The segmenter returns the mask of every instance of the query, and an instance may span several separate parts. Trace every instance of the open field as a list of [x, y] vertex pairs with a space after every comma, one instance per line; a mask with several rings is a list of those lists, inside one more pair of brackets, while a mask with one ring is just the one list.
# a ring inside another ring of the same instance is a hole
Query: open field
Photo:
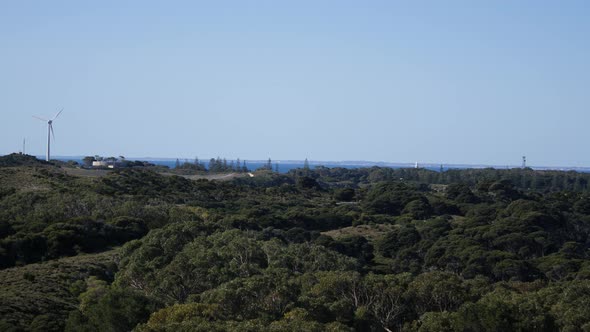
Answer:
[[[235, 178], [245, 177], [249, 177], [247, 173], [231, 173], [227, 174], [210, 174], [188, 175], [177, 175], [191, 180], [197, 180], [202, 179], [211, 180], [226, 181], [231, 180]], [[170, 176], [176, 175], [178, 174], [166, 173], [160, 173], [163, 175]]]
[[379, 224], [375, 225], [362, 225], [346, 227], [328, 231], [321, 233], [337, 239], [347, 236], [355, 235], [362, 236], [370, 240], [375, 240], [381, 237], [386, 233], [390, 231], [397, 226], [388, 224]]

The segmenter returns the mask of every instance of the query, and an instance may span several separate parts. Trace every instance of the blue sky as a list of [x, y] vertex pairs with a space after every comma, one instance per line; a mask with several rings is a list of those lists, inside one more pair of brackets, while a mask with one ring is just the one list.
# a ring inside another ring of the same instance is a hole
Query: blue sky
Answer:
[[56, 1], [0, 1], [0, 155], [19, 150], [24, 136], [28, 141], [28, 152], [42, 155], [45, 148], [45, 125], [30, 115], [50, 116], [62, 107], [66, 108], [55, 124], [56, 140], [52, 150], [55, 155], [113, 155], [194, 158], [223, 157], [253, 159], [367, 160], [374, 161], [491, 164], [500, 165], [519, 164], [521, 156], [526, 154], [532, 166], [589, 166], [590, 80], [590, 1], [171, 1]]

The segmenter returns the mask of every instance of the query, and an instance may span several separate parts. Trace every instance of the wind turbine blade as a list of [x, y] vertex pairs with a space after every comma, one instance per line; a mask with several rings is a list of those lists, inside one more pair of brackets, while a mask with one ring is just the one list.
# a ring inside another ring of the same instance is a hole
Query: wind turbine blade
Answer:
[[37, 119], [41, 120], [45, 122], [49, 121], [40, 117], [32, 115], [34, 116], [31, 116]]
[[55, 137], [53, 127], [51, 123], [49, 126], [53, 139], [53, 141], [55, 141]]
[[63, 107], [54, 117], [52, 120], [53, 121], [54, 120], [62, 113], [63, 109]]

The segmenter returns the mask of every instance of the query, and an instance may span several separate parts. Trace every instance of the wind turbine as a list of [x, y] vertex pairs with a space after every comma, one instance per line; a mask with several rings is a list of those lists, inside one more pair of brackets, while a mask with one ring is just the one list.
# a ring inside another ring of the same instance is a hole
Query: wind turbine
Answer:
[[46, 161], [50, 161], [50, 149], [51, 139], [52, 135], [55, 141], [55, 137], [52, 124], [55, 119], [62, 113], [63, 109], [63, 107], [51, 120], [47, 120], [43, 118], [37, 116], [33, 116], [33, 117], [42, 121], [47, 122], [48, 126], [47, 150], [46, 155]]

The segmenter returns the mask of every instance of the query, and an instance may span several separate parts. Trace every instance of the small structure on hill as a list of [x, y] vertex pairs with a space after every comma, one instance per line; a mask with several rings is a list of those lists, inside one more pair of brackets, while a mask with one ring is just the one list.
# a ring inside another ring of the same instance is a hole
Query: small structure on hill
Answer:
[[106, 161], [102, 160], [95, 160], [97, 161], [92, 161], [92, 165], [90, 165], [94, 168], [106, 168], [108, 165]]

